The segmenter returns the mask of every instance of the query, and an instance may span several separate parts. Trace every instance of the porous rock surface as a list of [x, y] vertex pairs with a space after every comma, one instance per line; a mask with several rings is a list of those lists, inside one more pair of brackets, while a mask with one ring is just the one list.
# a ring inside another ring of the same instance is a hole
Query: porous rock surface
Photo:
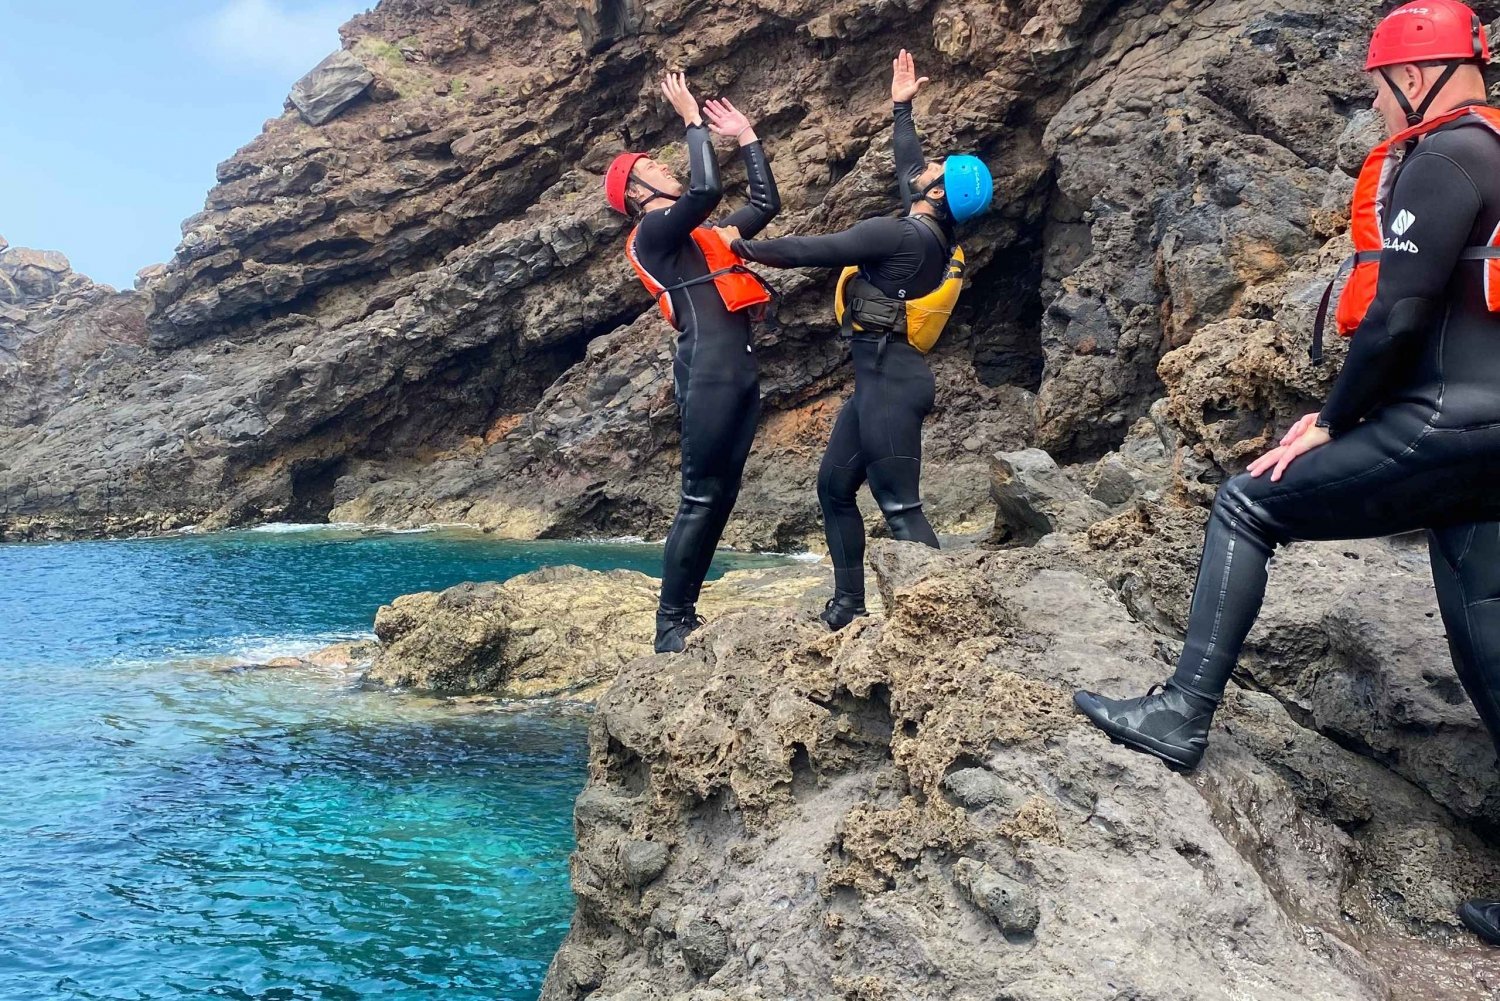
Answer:
[[[1135, 617], [1118, 590], [1135, 577], [1139, 601], [1174, 572], [1130, 550], [1135, 511], [1100, 531], [1025, 550], [936, 554], [908, 544], [879, 543], [873, 560], [890, 613], [831, 636], [801, 610], [753, 612], [711, 623], [681, 656], [633, 660], [599, 703], [591, 737], [590, 785], [577, 806], [576, 917], [543, 991], [544, 1001], [727, 1001], [731, 999], [951, 999], [961, 1001], [1402, 999], [1484, 1001], [1500, 990], [1500, 962], [1459, 931], [1453, 908], [1468, 895], [1500, 886], [1500, 854], [1461, 818], [1476, 815], [1474, 798], [1417, 766], [1392, 769], [1323, 735], [1292, 700], [1236, 687], [1220, 715], [1206, 764], [1190, 778], [1111, 744], [1070, 709], [1075, 687], [1139, 691], [1163, 677], [1172, 640]], [[1423, 635], [1368, 666], [1417, 704], [1443, 688], [1402, 673], [1439, 654], [1440, 638]], [[1303, 579], [1279, 582], [1258, 642], [1272, 650], [1311, 588], [1339, 578], [1314, 566]], [[1495, 772], [1494, 752], [1472, 715], [1451, 707], [1454, 756]], [[1335, 594], [1300, 616], [1312, 634], [1338, 635], [1335, 609], [1350, 595]], [[1286, 651], [1294, 677], [1324, 666], [1324, 649]], [[1379, 576], [1416, 586], [1396, 553]], [[1342, 558], [1336, 548], [1314, 547], [1307, 559], [1329, 563]]]

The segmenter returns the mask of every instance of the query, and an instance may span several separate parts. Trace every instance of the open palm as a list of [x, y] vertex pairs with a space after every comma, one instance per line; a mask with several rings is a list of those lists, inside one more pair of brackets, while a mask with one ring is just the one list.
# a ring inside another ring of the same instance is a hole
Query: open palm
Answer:
[[910, 102], [916, 96], [922, 86], [930, 81], [927, 77], [917, 78], [913, 56], [904, 48], [893, 62], [892, 99], [898, 103]]
[[745, 115], [737, 110], [730, 101], [722, 100], [707, 100], [703, 108], [710, 130], [720, 136], [736, 137], [752, 126]]

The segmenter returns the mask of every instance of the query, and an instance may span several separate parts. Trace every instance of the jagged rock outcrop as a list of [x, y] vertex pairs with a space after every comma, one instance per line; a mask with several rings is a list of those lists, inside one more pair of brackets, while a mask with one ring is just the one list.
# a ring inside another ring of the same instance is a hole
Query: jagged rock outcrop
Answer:
[[[1472, 790], [1391, 769], [1321, 734], [1295, 699], [1232, 689], [1203, 769], [1188, 779], [1111, 744], [1071, 712], [1073, 688], [1142, 689], [1166, 673], [1164, 638], [1120, 600], [1128, 578], [1172, 580], [1150, 563], [1192, 562], [1168, 549], [1129, 551], [1149, 506], [1042, 549], [936, 554], [908, 544], [878, 543], [872, 558], [890, 613], [830, 636], [802, 610], [756, 612], [711, 623], [680, 657], [634, 660], [599, 704], [591, 738], [590, 786], [579, 800], [573, 878], [579, 909], [542, 994], [545, 1001], [867, 998], [1075, 1001], [1090, 999], [1490, 999], [1500, 987], [1500, 963], [1459, 932], [1453, 908], [1464, 896], [1500, 886], [1500, 855], [1460, 819], [1477, 815]], [[1400, 582], [1398, 603], [1364, 615], [1393, 630], [1423, 606], [1414, 593], [1420, 573], [1387, 551], [1380, 565], [1343, 573], [1339, 546], [1311, 546], [1302, 575], [1279, 575], [1257, 641], [1286, 676], [1352, 677], [1315, 644], [1285, 645], [1290, 630], [1338, 636], [1344, 625], [1315, 610], [1341, 604], [1340, 581]], [[1448, 679], [1414, 675], [1441, 655], [1441, 637], [1421, 633], [1404, 645], [1374, 646], [1364, 670], [1378, 672], [1411, 703], [1442, 698]], [[1451, 749], [1494, 770], [1494, 751], [1470, 710], [1448, 703]], [[1319, 585], [1330, 592], [1320, 606], [1304, 607]], [[1377, 706], [1366, 731], [1390, 722]]]
[[[0, 428], [23, 428], [67, 407], [79, 392], [113, 382], [116, 368], [129, 366], [142, 355], [146, 340], [145, 301], [138, 294], [117, 292], [73, 271], [67, 258], [60, 253], [11, 246], [0, 237]], [[7, 458], [0, 454], [0, 471], [6, 468]]]
[[[381, 648], [365, 678], [369, 683], [447, 694], [490, 694], [506, 698], [569, 697], [590, 700], [612, 681], [622, 665], [652, 651], [660, 581], [635, 571], [618, 570], [606, 573], [564, 566], [547, 568], [498, 584], [464, 584], [443, 591], [406, 595], [379, 610], [374, 624]], [[807, 604], [812, 596], [831, 590], [825, 572], [805, 564], [782, 568], [733, 571], [706, 585], [698, 607], [703, 615], [717, 618], [747, 609]]]

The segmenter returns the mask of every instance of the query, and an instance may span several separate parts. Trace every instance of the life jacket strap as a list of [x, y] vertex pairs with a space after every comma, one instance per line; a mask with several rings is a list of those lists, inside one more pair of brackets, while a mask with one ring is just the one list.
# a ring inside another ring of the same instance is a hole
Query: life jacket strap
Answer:
[[1380, 251], [1364, 251], [1353, 254], [1343, 262], [1335, 276], [1328, 284], [1322, 296], [1316, 316], [1309, 356], [1314, 365], [1321, 365], [1324, 361], [1324, 336], [1335, 288], [1357, 265], [1377, 261], [1380, 257]]
[[[775, 289], [770, 286], [755, 272], [742, 264], [738, 264], [716, 270], [702, 276], [664, 287], [654, 295], [658, 303], [662, 297], [674, 291], [680, 291], [693, 287], [714, 282], [718, 278], [731, 274], [745, 274], [751, 276], [773, 299], [777, 296]], [[764, 317], [767, 304], [762, 304], [749, 311], [751, 318], [758, 321]]]
[[[1364, 251], [1352, 255], [1342, 263], [1335, 277], [1328, 285], [1321, 299], [1315, 322], [1310, 357], [1313, 364], [1320, 365], [1324, 362], [1324, 334], [1335, 288], [1355, 266], [1380, 260], [1380, 251]], [[1500, 260], [1500, 246], [1468, 247], [1460, 253], [1460, 261], [1485, 261]]]

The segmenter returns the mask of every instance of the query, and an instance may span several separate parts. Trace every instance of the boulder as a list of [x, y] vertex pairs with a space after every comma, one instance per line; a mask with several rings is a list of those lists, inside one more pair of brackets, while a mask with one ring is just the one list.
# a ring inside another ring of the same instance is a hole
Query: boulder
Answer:
[[[991, 496], [996, 506], [995, 524], [989, 540], [995, 544], [1030, 545], [1057, 531], [1078, 530], [1108, 515], [1108, 507], [1101, 501], [1090, 496], [1061, 469], [1049, 454], [1039, 448], [995, 454], [991, 460]], [[1128, 499], [1130, 493], [1119, 490]]]
[[333, 119], [362, 95], [374, 81], [375, 77], [354, 54], [346, 50], [341, 50], [328, 56], [295, 84], [288, 98], [310, 125], [319, 126]]

